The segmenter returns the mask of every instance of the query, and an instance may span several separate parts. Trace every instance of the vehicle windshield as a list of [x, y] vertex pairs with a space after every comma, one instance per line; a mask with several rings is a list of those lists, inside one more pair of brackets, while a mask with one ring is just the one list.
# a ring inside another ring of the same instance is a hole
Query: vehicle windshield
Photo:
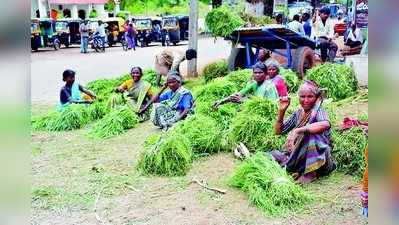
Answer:
[[136, 20], [136, 24], [135, 22], [137, 28], [150, 28], [151, 26], [151, 20]]
[[57, 31], [60, 31], [67, 30], [68, 26], [68, 23], [66, 22], [57, 22], [55, 26]]
[[37, 23], [31, 23], [31, 32], [33, 32], [39, 30], [39, 24]]
[[163, 22], [163, 26], [166, 27], [172, 27], [177, 26], [177, 22], [175, 18], [167, 18], [169, 19], [164, 19]]

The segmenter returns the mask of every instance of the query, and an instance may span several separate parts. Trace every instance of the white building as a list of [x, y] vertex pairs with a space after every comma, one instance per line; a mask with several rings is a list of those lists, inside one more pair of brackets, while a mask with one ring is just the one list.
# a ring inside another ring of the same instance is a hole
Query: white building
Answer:
[[104, 5], [109, 1], [107, 0], [31, 0], [31, 17], [34, 18], [40, 17], [41, 18], [46, 18], [50, 17], [50, 10], [54, 9], [61, 13], [66, 17], [69, 17], [74, 19], [85, 18], [89, 18], [90, 12], [94, 9], [97, 13], [99, 17], [107, 17], [107, 13], [104, 9]]

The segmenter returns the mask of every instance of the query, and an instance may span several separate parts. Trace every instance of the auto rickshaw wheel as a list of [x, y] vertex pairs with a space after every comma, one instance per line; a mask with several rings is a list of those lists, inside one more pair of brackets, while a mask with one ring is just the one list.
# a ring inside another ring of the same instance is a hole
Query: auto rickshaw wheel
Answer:
[[[244, 69], [246, 66], [246, 49], [244, 48], [234, 48], [234, 46], [231, 50], [230, 57], [229, 55], [228, 62], [228, 69], [229, 71], [233, 71], [239, 68]], [[251, 49], [250, 54], [251, 59], [253, 59], [255, 57], [253, 52]]]
[[55, 40], [53, 44], [55, 50], [59, 50], [60, 48], [60, 42], [57, 40]]
[[304, 78], [306, 71], [314, 66], [314, 51], [310, 47], [304, 46], [306, 47], [300, 47], [295, 50], [295, 52], [293, 60], [293, 67], [296, 71], [300, 79]]
[[173, 42], [173, 45], [176, 46], [177, 44], [177, 42]]

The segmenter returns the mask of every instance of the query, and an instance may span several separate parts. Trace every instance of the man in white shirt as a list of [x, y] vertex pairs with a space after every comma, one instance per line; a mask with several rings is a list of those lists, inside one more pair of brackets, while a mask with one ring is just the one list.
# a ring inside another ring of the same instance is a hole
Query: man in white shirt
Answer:
[[318, 18], [314, 17], [313, 19], [312, 32], [312, 37], [316, 40], [321, 51], [321, 58], [323, 62], [327, 61], [334, 61], [338, 47], [333, 41], [334, 35], [334, 25], [331, 19], [329, 18], [330, 14], [330, 9], [326, 7], [321, 9], [315, 14], [319, 13]]
[[300, 22], [300, 18], [298, 14], [297, 14], [293, 16], [293, 21], [289, 22], [288, 25], [289, 29], [290, 29], [302, 35], [304, 35], [304, 31], [303, 26]]
[[251, 14], [257, 16], [263, 16], [264, 14], [264, 4], [262, 0], [247, 0], [245, 4], [245, 12], [249, 14]]
[[349, 32], [347, 39], [345, 43], [345, 45], [349, 46], [352, 48], [359, 46], [361, 46], [363, 42], [363, 37], [360, 29], [358, 27], [357, 29], [356, 23], [352, 23]]
[[99, 37], [100, 37], [102, 44], [102, 48], [105, 49], [106, 36], [105, 25], [100, 19], [98, 22], [98, 27], [96, 28], [96, 32]]

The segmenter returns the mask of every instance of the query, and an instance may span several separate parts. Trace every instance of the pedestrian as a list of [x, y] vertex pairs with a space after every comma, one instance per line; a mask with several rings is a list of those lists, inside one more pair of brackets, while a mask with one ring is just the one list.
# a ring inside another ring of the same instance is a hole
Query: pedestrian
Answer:
[[302, 35], [304, 35], [304, 31], [303, 26], [300, 22], [300, 16], [297, 14], [293, 16], [293, 20], [292, 21], [288, 23], [288, 27], [292, 30]]
[[305, 35], [309, 37], [311, 36], [312, 27], [311, 23], [310, 14], [308, 13], [304, 13], [302, 16], [302, 20], [303, 28]]
[[88, 20], [84, 20], [80, 25], [79, 30], [81, 37], [81, 45], [80, 52], [83, 53], [88, 53], [88, 47], [89, 31]]
[[136, 50], [136, 46], [134, 36], [134, 31], [133, 26], [130, 22], [127, 27], [126, 36], [125, 35], [128, 45], [128, 49], [132, 49], [132, 47], [135, 51]]
[[263, 16], [264, 14], [264, 5], [263, 1], [259, 0], [247, 0], [245, 4], [245, 12], [252, 15], [257, 16]]
[[98, 23], [98, 27], [96, 28], [96, 32], [99, 37], [101, 41], [101, 44], [103, 51], [105, 50], [106, 38], [105, 23], [104, 25], [103, 21], [99, 20]]
[[330, 9], [324, 6], [318, 13], [317, 10], [312, 22], [313, 22], [312, 29], [312, 33], [313, 37], [317, 42], [321, 52], [321, 58], [323, 62], [330, 61], [334, 61], [338, 47], [333, 41], [334, 37], [334, 26], [331, 19], [329, 18], [330, 14]]

